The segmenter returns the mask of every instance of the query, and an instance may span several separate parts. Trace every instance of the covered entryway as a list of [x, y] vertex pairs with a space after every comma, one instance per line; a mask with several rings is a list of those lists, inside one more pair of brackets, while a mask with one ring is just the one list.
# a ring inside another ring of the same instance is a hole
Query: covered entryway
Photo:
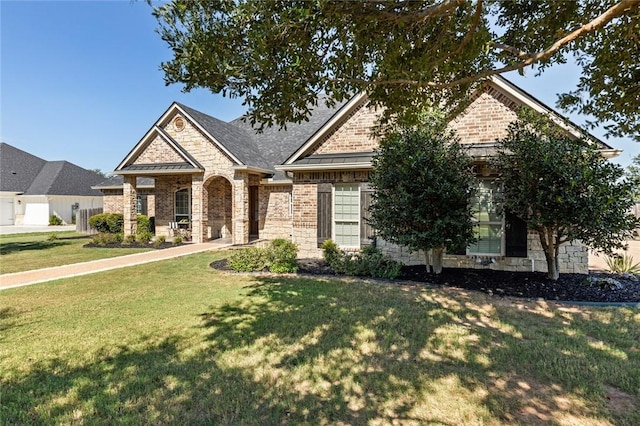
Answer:
[[203, 207], [204, 211], [204, 216], [207, 220], [206, 229], [208, 239], [231, 238], [233, 231], [233, 209], [232, 184], [225, 178], [221, 176], [214, 176], [203, 185], [204, 189], [204, 198], [206, 201]]

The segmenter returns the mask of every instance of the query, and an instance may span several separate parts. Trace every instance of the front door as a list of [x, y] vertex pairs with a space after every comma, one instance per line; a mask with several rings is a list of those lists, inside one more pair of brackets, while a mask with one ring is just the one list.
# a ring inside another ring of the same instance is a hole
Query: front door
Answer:
[[249, 218], [250, 226], [249, 230], [250, 235], [250, 239], [257, 239], [259, 235], [259, 215], [258, 186], [250, 186], [249, 189]]

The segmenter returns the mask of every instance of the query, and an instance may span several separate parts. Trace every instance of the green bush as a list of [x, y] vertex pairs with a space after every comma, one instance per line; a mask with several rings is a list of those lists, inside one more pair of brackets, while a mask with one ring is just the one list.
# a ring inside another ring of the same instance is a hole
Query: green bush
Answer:
[[103, 213], [91, 216], [89, 220], [89, 224], [91, 228], [96, 230], [100, 233], [109, 233], [114, 234], [121, 233], [123, 229], [124, 222], [123, 215], [118, 213]]
[[297, 272], [297, 246], [292, 242], [283, 238], [279, 238], [272, 241], [268, 249], [267, 249], [269, 261], [268, 267], [271, 272], [278, 273], [293, 273]]
[[179, 245], [183, 243], [183, 238], [181, 236], [177, 236], [173, 238], [173, 244], [175, 245]]
[[49, 217], [49, 226], [58, 226], [63, 225], [63, 223], [62, 219], [58, 216], [54, 214]]
[[106, 246], [110, 244], [118, 243], [122, 242], [122, 234], [117, 234], [101, 232], [92, 237], [92, 242], [99, 246]]
[[53, 233], [49, 235], [47, 239], [49, 241], [54, 241], [59, 239], [58, 235], [55, 233]]
[[385, 255], [376, 247], [372, 245], [364, 248], [358, 253], [346, 253], [340, 250], [336, 243], [331, 240], [326, 240], [322, 246], [324, 259], [336, 273], [352, 276], [368, 276], [380, 278], [393, 279], [397, 278], [401, 270], [402, 264]]
[[153, 242], [154, 247], [158, 248], [159, 247], [166, 242], [166, 237], [163, 235], [159, 236], [157, 236]]
[[151, 223], [149, 218], [145, 215], [140, 214], [138, 215], [137, 216], [137, 234], [149, 233], [153, 232], [151, 230]]
[[147, 231], [146, 232], [142, 232], [137, 234], [136, 239], [139, 242], [147, 244], [150, 242], [154, 235]]
[[134, 235], [128, 235], [124, 238], [124, 242], [128, 244], [131, 244], [135, 242], [136, 240], [136, 236]]
[[228, 266], [233, 270], [237, 272], [248, 272], [265, 270], [268, 266], [269, 260], [268, 250], [263, 248], [255, 247], [243, 248], [245, 249], [234, 250], [228, 258]]

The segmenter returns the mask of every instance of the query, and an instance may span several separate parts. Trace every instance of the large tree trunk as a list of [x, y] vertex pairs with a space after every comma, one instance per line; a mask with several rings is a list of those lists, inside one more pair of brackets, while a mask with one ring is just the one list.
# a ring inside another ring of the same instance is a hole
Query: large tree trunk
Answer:
[[442, 273], [443, 265], [443, 261], [444, 247], [440, 247], [434, 248], [431, 250], [432, 254], [432, 261], [433, 271], [436, 275]]

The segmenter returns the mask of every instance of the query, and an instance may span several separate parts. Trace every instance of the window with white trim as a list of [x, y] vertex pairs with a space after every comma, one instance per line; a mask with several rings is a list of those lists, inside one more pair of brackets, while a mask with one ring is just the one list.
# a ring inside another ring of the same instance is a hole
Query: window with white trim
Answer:
[[334, 240], [340, 247], [351, 248], [360, 248], [360, 189], [358, 184], [335, 184], [334, 189], [334, 224], [333, 228], [334, 236]]
[[474, 230], [478, 241], [470, 245], [467, 249], [467, 254], [488, 255], [494, 255], [499, 256], [504, 253], [504, 219], [500, 202], [501, 186], [494, 180], [479, 180], [476, 196], [472, 199], [473, 219], [475, 223]]
[[174, 210], [175, 214], [175, 221], [178, 222], [185, 221], [189, 222], [191, 219], [191, 188], [185, 188], [175, 192], [175, 206]]

